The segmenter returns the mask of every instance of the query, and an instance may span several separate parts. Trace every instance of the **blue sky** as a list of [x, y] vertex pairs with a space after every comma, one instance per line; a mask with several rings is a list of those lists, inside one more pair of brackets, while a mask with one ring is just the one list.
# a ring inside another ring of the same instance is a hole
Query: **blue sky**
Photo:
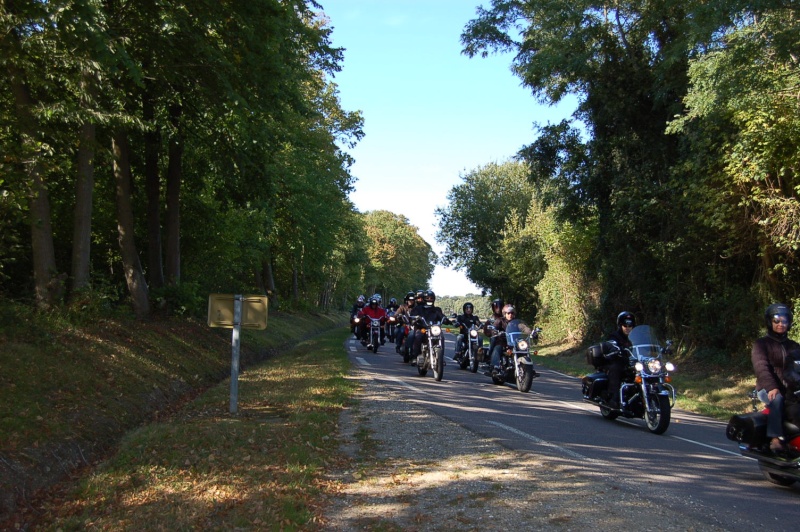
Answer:
[[[476, 17], [476, 6], [490, 2], [473, 0], [320, 0], [333, 28], [333, 45], [344, 48], [343, 70], [333, 80], [339, 87], [342, 108], [350, 111], [359, 110], [363, 112], [365, 138], [349, 153], [357, 160], [351, 171], [357, 180], [350, 198], [360, 212], [381, 209], [404, 214], [439, 255], [445, 250], [433, 238], [437, 230], [434, 208], [447, 204], [446, 195], [452, 187], [462, 182], [461, 175], [491, 162], [503, 162], [534, 140], [533, 123], [545, 124], [559, 121], [573, 113], [574, 102], [552, 107], [541, 106], [510, 71], [511, 54], [469, 59], [461, 53], [460, 35], [468, 21]], [[463, 273], [437, 266], [430, 287], [439, 295], [464, 295], [478, 290]]]

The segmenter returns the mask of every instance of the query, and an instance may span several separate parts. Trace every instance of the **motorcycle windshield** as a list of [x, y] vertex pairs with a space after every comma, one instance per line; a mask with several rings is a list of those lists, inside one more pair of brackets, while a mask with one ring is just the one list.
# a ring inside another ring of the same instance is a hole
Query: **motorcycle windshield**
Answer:
[[520, 320], [517, 319], [509, 321], [507, 325], [505, 330], [508, 344], [512, 345], [516, 344], [517, 340], [524, 337], [525, 335], [520, 329], [519, 324]]
[[661, 353], [661, 347], [652, 328], [647, 325], [639, 325], [633, 329], [629, 335], [629, 339], [632, 344], [631, 353], [638, 359], [655, 358], [659, 358]]

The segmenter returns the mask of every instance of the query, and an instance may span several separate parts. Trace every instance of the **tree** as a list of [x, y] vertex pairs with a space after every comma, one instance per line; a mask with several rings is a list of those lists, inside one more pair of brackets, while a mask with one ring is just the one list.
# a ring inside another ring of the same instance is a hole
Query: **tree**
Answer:
[[516, 283], [520, 280], [510, 279], [508, 270], [503, 267], [504, 255], [503, 241], [506, 231], [524, 226], [534, 187], [528, 183], [529, 170], [526, 164], [518, 161], [507, 161], [501, 164], [490, 163], [462, 175], [463, 183], [453, 187], [447, 194], [448, 205], [435, 211], [440, 227], [435, 239], [446, 247], [441, 260], [442, 264], [463, 270], [472, 282], [499, 297], [508, 297], [517, 292]]
[[436, 256], [431, 247], [418, 233], [418, 229], [410, 224], [407, 217], [386, 211], [378, 210], [364, 213], [364, 228], [368, 241], [367, 253], [369, 259], [364, 274], [364, 285], [368, 293], [381, 292], [386, 296], [403, 294], [412, 289], [427, 286], [432, 275], [436, 260]]

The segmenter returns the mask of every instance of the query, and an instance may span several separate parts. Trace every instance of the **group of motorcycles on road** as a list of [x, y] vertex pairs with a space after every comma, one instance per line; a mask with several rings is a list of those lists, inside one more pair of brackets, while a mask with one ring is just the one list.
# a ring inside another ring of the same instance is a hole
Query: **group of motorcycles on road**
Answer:
[[[395, 308], [388, 308], [384, 320], [366, 317], [360, 313], [352, 313], [351, 320], [353, 334], [374, 354], [387, 338], [404, 361], [415, 366], [421, 377], [432, 371], [435, 381], [442, 381], [445, 364], [444, 324], [457, 326], [465, 334], [457, 341], [453, 359], [460, 368], [476, 374], [479, 369], [496, 384], [513, 383], [521, 393], [530, 391], [533, 379], [539, 375], [534, 369], [531, 346], [538, 343], [541, 328], [533, 328], [527, 335], [511, 327], [504, 331], [494, 330], [491, 320], [460, 324], [455, 313], [438, 321], [430, 322], [423, 317], [397, 313]], [[636, 325], [629, 334], [630, 347], [621, 348], [611, 340], [589, 347], [586, 354], [587, 363], [596, 370], [581, 379], [583, 400], [598, 407], [603, 418], [613, 421], [619, 417], [643, 419], [649, 431], [661, 435], [668, 429], [676, 397], [670, 374], [676, 367], [665, 359], [673, 354], [672, 342], [660, 343], [650, 325]], [[783, 424], [787, 445], [785, 453], [771, 451], [766, 432], [768, 409], [757, 409], [757, 395], [753, 392], [753, 412], [732, 417], [726, 428], [726, 436], [739, 444], [740, 454], [756, 459], [766, 479], [779, 486], [789, 486], [800, 480], [800, 427], [788, 421]], [[608, 360], [618, 356], [627, 361], [618, 393], [609, 391], [609, 377], [605, 368]], [[489, 356], [496, 342], [501, 344], [499, 367], [490, 365]], [[412, 357], [412, 343], [417, 331], [423, 335], [419, 357]], [[363, 319], [368, 319], [367, 327], [359, 327]]]

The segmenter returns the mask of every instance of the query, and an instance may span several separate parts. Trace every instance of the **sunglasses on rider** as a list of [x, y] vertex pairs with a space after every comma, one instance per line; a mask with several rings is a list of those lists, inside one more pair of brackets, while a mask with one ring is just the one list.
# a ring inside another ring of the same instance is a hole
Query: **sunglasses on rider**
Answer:
[[781, 324], [785, 326], [788, 326], [788, 319], [785, 317], [778, 316], [774, 316], [772, 319], [772, 323], [776, 325]]

